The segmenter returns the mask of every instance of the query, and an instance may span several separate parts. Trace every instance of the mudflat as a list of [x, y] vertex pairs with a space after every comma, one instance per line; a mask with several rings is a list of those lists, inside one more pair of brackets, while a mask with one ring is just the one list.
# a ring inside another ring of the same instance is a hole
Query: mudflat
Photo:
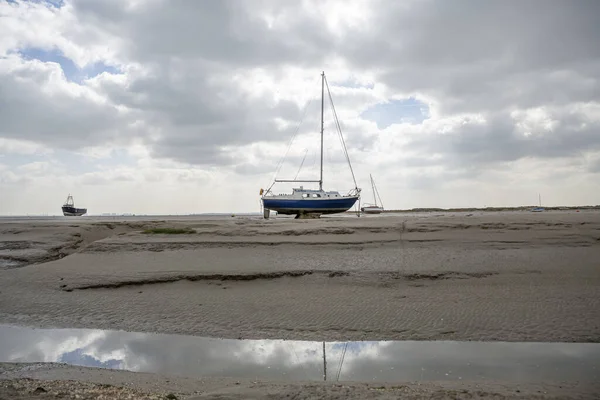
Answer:
[[540, 213], [514, 212], [435, 213], [384, 215], [369, 217], [335, 216], [312, 220], [281, 218], [266, 220], [258, 217], [70, 218], [5, 218], [0, 220], [0, 323], [48, 327], [94, 328], [238, 338], [264, 338], [322, 340], [468, 340], [600, 342], [600, 212], [553, 211]]

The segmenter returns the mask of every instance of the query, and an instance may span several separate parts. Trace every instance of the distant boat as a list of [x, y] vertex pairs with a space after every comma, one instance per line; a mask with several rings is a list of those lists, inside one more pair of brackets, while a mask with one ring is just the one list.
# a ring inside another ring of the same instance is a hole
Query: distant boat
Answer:
[[[320, 132], [320, 175], [319, 180], [275, 179], [271, 187], [265, 191], [261, 188], [260, 193], [263, 206], [264, 218], [268, 218], [271, 210], [281, 214], [296, 214], [296, 218], [309, 215], [316, 216], [323, 214], [343, 213], [350, 209], [360, 197], [360, 190], [354, 181], [355, 188], [345, 195], [335, 191], [324, 191], [323, 186], [323, 151], [324, 117], [325, 88], [327, 88], [328, 96], [330, 100], [337, 129], [350, 170], [354, 179], [354, 174], [350, 162], [337, 116], [333, 107], [333, 102], [324, 71], [321, 75], [321, 109]], [[292, 194], [275, 194], [270, 190], [276, 182], [292, 182], [319, 183], [319, 189], [306, 189], [302, 186], [293, 189]]]
[[[374, 181], [371, 174], [370, 177], [374, 200], [373, 204], [366, 203], [361, 209], [362, 212], [366, 214], [381, 214], [384, 210], [382, 202]], [[378, 197], [380, 205], [377, 204]]]
[[532, 212], [542, 212], [546, 210], [542, 207], [541, 206], [541, 194], [538, 195], [539, 199], [539, 207], [535, 207], [530, 210]]
[[62, 207], [63, 215], [66, 216], [81, 216], [87, 213], [87, 209], [85, 208], [77, 208], [74, 206], [74, 202], [73, 197], [69, 194], [66, 201], [63, 205]]

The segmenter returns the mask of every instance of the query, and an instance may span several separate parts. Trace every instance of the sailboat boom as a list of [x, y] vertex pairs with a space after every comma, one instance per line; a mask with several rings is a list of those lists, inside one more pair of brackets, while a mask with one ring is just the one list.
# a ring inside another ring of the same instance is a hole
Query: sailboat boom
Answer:
[[323, 182], [319, 180], [303, 180], [293, 179], [295, 180], [281, 179], [283, 180], [276, 179], [275, 182], [292, 182], [311, 183], [319, 183]]

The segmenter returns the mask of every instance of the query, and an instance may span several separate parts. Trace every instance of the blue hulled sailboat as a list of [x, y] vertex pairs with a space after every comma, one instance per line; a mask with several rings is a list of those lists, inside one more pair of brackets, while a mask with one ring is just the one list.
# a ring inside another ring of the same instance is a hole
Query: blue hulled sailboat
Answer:
[[[281, 214], [295, 214], [298, 218], [302, 216], [341, 213], [348, 211], [360, 197], [360, 190], [357, 185], [345, 144], [324, 71], [321, 75], [321, 107], [320, 140], [320, 175], [319, 180], [275, 179], [270, 188], [265, 191], [261, 190], [262, 201], [265, 219], [269, 216], [271, 210]], [[337, 129], [340, 136], [344, 151], [354, 182], [354, 188], [346, 194], [341, 194], [337, 191], [327, 191], [323, 189], [323, 149], [324, 115], [325, 88], [330, 100]], [[293, 189], [291, 194], [274, 194], [271, 190], [274, 184], [280, 182], [309, 183], [318, 183], [319, 189], [306, 189], [302, 186]]]

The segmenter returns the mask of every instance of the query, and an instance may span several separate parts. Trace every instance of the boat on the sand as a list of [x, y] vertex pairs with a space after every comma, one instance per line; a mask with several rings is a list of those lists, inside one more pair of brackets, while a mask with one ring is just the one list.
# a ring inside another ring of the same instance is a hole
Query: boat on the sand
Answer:
[[87, 213], [87, 209], [85, 208], [77, 208], [75, 207], [73, 197], [69, 194], [66, 201], [65, 202], [62, 207], [63, 215], [66, 216], [81, 216]]
[[542, 207], [541, 200], [541, 194], [538, 195], [539, 199], [539, 207], [535, 207], [530, 210], [532, 212], [542, 212], [546, 210]]
[[[372, 175], [370, 175], [370, 179], [373, 193], [374, 202], [372, 204], [366, 203], [362, 208], [361, 206], [361, 211], [366, 214], [379, 214], [384, 211], [384, 207], [374, 181]], [[377, 200], [379, 198], [379, 206]]]
[[[321, 75], [321, 110], [320, 133], [320, 179], [307, 180], [289, 179], [275, 179], [272, 185], [265, 192], [262, 188], [260, 192], [264, 213], [264, 218], [269, 218], [270, 211], [275, 211], [280, 214], [296, 215], [296, 218], [307, 217], [317, 217], [322, 214], [342, 213], [348, 211], [360, 197], [360, 190], [357, 185], [345, 144], [327, 81], [324, 71]], [[326, 191], [323, 187], [323, 146], [325, 89], [326, 88], [331, 106], [336, 126], [354, 182], [354, 188], [346, 194], [341, 194], [337, 191]], [[318, 189], [307, 189], [302, 186], [293, 189], [291, 194], [273, 194], [272, 187], [279, 182], [318, 183]]]

